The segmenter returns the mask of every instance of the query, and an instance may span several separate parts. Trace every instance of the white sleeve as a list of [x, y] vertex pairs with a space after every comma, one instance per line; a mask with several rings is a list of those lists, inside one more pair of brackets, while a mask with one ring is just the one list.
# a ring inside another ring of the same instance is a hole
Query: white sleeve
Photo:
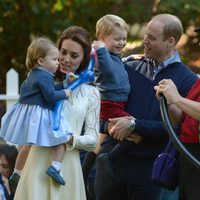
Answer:
[[98, 137], [97, 136], [99, 132], [99, 124], [100, 104], [100, 96], [99, 91], [94, 87], [90, 87], [92, 88], [89, 94], [87, 94], [88, 96], [88, 106], [85, 118], [85, 125], [83, 128], [83, 133], [80, 135], [74, 135], [73, 145], [67, 145], [69, 150], [76, 148], [81, 149], [88, 151], [93, 151], [96, 146]]

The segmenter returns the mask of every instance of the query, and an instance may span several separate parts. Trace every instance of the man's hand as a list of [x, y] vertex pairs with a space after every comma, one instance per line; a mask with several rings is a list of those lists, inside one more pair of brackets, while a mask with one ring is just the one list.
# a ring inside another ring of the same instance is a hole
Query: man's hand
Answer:
[[110, 123], [110, 127], [111, 125], [112, 127], [109, 132], [110, 135], [115, 139], [117, 139], [121, 141], [127, 138], [131, 135], [132, 131], [129, 127], [130, 123], [130, 120], [134, 117], [131, 117], [127, 116], [129, 117], [125, 117], [109, 119]]

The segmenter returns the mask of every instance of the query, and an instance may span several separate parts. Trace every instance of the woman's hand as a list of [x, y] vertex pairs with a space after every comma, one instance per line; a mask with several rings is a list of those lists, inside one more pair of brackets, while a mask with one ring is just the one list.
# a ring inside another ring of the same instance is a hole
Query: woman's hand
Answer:
[[166, 97], [168, 105], [169, 104], [176, 104], [176, 102], [177, 102], [182, 98], [178, 92], [178, 91], [175, 85], [171, 79], [164, 79], [160, 81], [157, 86], [154, 87], [155, 91], [156, 89], [156, 94], [158, 98], [161, 93]]
[[177, 125], [179, 124], [181, 120], [182, 112], [180, 108], [177, 107], [179, 101], [180, 103], [182, 98], [180, 95], [175, 85], [171, 79], [163, 79], [163, 80], [159, 82], [157, 86], [154, 87], [155, 91], [156, 89], [156, 94], [159, 99], [160, 94], [163, 94], [166, 98], [168, 106], [168, 110], [170, 118], [170, 120], [173, 126]]
[[67, 143], [68, 144], [73, 145], [73, 139], [74, 141], [73, 137], [72, 135]]

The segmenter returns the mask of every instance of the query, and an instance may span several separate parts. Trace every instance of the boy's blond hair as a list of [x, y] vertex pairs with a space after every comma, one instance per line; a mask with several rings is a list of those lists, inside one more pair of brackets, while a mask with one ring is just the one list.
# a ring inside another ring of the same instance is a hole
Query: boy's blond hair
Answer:
[[119, 29], [126, 30], [128, 33], [128, 24], [120, 17], [112, 14], [108, 14], [104, 16], [97, 21], [96, 26], [96, 36], [98, 39], [101, 34], [104, 35], [109, 35], [117, 29]]

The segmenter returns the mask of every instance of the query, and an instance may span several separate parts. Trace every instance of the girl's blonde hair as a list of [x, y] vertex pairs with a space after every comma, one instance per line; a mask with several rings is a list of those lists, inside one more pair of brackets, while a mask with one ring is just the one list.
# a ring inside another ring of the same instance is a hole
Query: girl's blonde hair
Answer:
[[96, 34], [97, 40], [101, 34], [105, 35], [109, 35], [117, 29], [119, 29], [126, 30], [128, 33], [128, 24], [120, 17], [112, 14], [108, 14], [104, 16], [97, 21], [96, 26]]
[[40, 37], [32, 41], [32, 42], [29, 46], [27, 52], [26, 58], [26, 62], [25, 62], [28, 69], [30, 70], [34, 68], [38, 65], [38, 59], [40, 58], [44, 58], [47, 54], [50, 49], [55, 48], [56, 48], [56, 45], [48, 38], [44, 37]]

